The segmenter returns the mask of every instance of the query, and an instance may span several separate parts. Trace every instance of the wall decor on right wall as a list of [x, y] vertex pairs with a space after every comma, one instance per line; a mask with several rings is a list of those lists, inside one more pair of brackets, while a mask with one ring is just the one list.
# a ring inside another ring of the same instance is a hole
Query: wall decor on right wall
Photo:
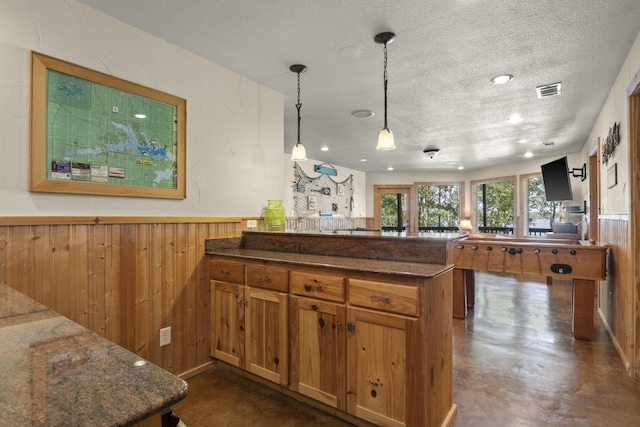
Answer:
[[602, 148], [602, 160], [603, 164], [607, 164], [609, 159], [613, 154], [620, 140], [620, 134], [619, 123], [615, 122], [612, 128], [610, 128], [604, 144]]
[[614, 163], [613, 166], [609, 167], [607, 171], [607, 188], [611, 188], [617, 185], [617, 163]]

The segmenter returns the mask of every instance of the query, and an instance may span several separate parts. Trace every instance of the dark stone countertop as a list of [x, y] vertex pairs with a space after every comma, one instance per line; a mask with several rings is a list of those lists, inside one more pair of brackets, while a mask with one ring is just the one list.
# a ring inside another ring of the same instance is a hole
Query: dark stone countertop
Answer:
[[183, 399], [187, 395], [188, 384], [179, 378], [51, 310], [4, 284], [0, 284], [0, 357], [3, 361], [0, 370], [0, 413], [7, 424], [19, 426], [124, 426], [133, 424]]
[[[410, 262], [335, 256], [285, 252], [225, 247], [216, 248], [212, 242], [207, 249], [207, 254], [231, 257], [248, 260], [276, 262], [302, 266], [336, 268], [358, 272], [408, 276], [415, 276], [429, 278], [436, 276], [453, 268], [453, 265]], [[218, 239], [209, 239], [208, 242]]]

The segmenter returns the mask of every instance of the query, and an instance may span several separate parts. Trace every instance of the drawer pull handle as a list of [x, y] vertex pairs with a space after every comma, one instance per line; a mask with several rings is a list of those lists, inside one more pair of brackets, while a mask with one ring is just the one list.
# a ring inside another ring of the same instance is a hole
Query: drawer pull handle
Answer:
[[242, 303], [243, 303], [241, 299], [237, 298], [236, 299], [238, 305], [242, 305]]
[[380, 301], [384, 303], [388, 304], [391, 302], [390, 297], [381, 295], [374, 294], [370, 294], [370, 299], [373, 301]]
[[305, 284], [304, 287], [305, 291], [308, 292], [309, 292], [313, 290], [321, 291], [322, 290], [322, 286], [318, 285]]
[[477, 250], [478, 248], [478, 246], [476, 245], [474, 245], [472, 246], [471, 247], [472, 250]]
[[230, 274], [230, 270], [220, 269], [218, 270], [221, 274], [229, 276]]
[[266, 276], [261, 276], [260, 274], [257, 278], [260, 282], [264, 282], [268, 283], [271, 282], [271, 281], [270, 277]]

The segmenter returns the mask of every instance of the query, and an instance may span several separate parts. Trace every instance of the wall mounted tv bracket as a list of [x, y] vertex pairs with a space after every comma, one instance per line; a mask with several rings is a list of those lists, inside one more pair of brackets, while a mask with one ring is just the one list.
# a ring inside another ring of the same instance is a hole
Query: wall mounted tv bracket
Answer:
[[582, 181], [586, 180], [587, 176], [587, 168], [586, 163], [583, 163], [583, 166], [580, 168], [573, 168], [570, 172], [570, 174], [574, 177], [580, 177]]

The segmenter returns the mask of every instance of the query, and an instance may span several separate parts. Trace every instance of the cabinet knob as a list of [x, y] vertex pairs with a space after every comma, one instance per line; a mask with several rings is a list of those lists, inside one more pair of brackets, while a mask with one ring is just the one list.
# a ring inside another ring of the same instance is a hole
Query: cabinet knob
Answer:
[[537, 248], [533, 250], [534, 254], [538, 254], [540, 253], [540, 249]]
[[309, 292], [313, 290], [321, 291], [322, 290], [322, 286], [318, 285], [312, 285], [307, 283], [307, 284], [304, 285], [304, 288], [306, 292]]
[[323, 318], [319, 318], [318, 321], [319, 324], [321, 328], [325, 326], [325, 322]]

